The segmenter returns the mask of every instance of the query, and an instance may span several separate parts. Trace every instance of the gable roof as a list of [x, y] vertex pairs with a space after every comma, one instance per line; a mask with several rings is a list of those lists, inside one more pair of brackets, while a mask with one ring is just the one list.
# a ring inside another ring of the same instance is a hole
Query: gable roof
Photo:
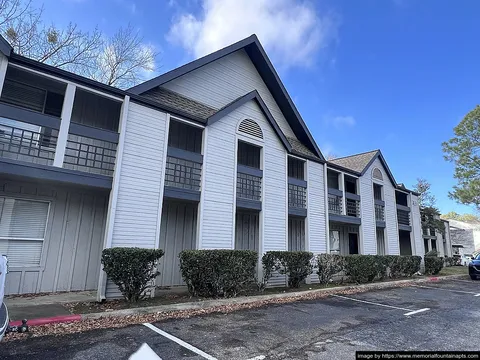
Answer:
[[274, 119], [260, 95], [257, 90], [253, 90], [247, 94], [238, 98], [225, 106], [217, 112], [210, 117], [207, 122], [207, 125], [211, 125], [233, 111], [246, 103], [250, 101], [255, 100], [264, 115], [289, 153], [292, 149], [290, 144]]
[[155, 78], [133, 87], [129, 89], [129, 92], [139, 95], [199, 68], [239, 50], [244, 49], [270, 91], [273, 97], [299, 141], [303, 143], [314, 155], [324, 161], [325, 159], [313, 138], [285, 88], [272, 64], [255, 34], [247, 38], [208, 55], [181, 66]]
[[382, 164], [389, 178], [394, 186], [398, 187], [397, 183], [394, 178], [380, 150], [374, 150], [366, 152], [331, 160], [330, 159], [329, 163], [354, 172], [359, 174], [360, 176], [364, 175], [372, 163], [378, 158]]
[[357, 173], [362, 173], [368, 166], [374, 157], [376, 157], [378, 150], [362, 153], [348, 156], [331, 160], [330, 159], [330, 163], [334, 164], [353, 171]]
[[207, 122], [208, 118], [217, 112], [217, 110], [204, 104], [179, 94], [173, 91], [163, 88], [155, 88], [141, 95], [141, 97], [146, 98], [165, 106], [169, 106], [178, 109], [191, 116], [197, 117], [204, 124]]

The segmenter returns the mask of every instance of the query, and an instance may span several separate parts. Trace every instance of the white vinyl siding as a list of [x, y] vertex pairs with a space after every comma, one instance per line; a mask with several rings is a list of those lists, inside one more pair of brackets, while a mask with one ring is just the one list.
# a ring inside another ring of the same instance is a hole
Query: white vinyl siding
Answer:
[[293, 132], [269, 90], [245, 51], [240, 50], [186, 74], [163, 85], [162, 86], [190, 98], [215, 108], [220, 109], [234, 100], [254, 90], [257, 90], [275, 119], [283, 133], [289, 137], [295, 137]]
[[387, 173], [378, 157], [366, 171], [364, 175], [360, 178], [360, 182], [362, 217], [362, 234], [363, 238], [364, 254], [377, 254], [378, 251], [377, 246], [376, 223], [375, 218], [374, 205], [373, 180], [372, 175], [375, 169], [377, 173], [382, 173], [377, 177], [382, 177], [384, 181], [374, 180], [379, 184], [383, 186], [383, 190], [385, 205], [385, 229], [384, 233], [385, 241], [385, 252], [389, 255], [398, 255], [400, 254], [396, 213], [395, 188], [387, 174]]
[[236, 127], [238, 123], [238, 117], [237, 110], [224, 118], [214, 123], [206, 129], [208, 133], [204, 151], [204, 162], [203, 166], [204, 186], [202, 190], [203, 194], [203, 207], [202, 212], [200, 249], [234, 249], [234, 243], [233, 220], [235, 213], [234, 195], [236, 178], [235, 167], [235, 137]]
[[361, 236], [359, 240], [359, 252], [364, 255], [369, 254], [373, 255], [377, 253], [376, 244], [376, 224], [374, 208], [373, 191], [373, 184], [371, 176], [372, 172], [367, 170], [367, 172], [360, 179], [360, 192], [361, 200], [360, 204], [361, 208]]
[[129, 108], [126, 129], [116, 208], [115, 213], [111, 247], [130, 247], [155, 248], [158, 241], [159, 217], [159, 211], [161, 211], [162, 200], [160, 196], [162, 178], [164, 170], [164, 144], [166, 136], [166, 114], [131, 102]]
[[9, 265], [13, 267], [40, 266], [42, 251], [47, 224], [49, 209], [49, 202], [2, 197], [0, 200], [0, 254], [7, 255], [9, 259]]
[[[414, 241], [414, 245], [412, 251], [414, 255], [423, 256], [425, 252], [424, 249], [422, 232], [421, 223], [421, 219], [417, 196], [411, 194], [410, 199], [412, 226], [412, 233]], [[437, 248], [444, 246], [441, 243], [437, 244]]]
[[307, 161], [308, 171], [308, 181], [307, 185], [308, 197], [308, 205], [307, 209], [308, 213], [308, 236], [309, 250], [315, 254], [324, 253], [326, 252], [326, 224], [325, 195], [324, 185], [325, 186], [323, 165], [312, 161]]

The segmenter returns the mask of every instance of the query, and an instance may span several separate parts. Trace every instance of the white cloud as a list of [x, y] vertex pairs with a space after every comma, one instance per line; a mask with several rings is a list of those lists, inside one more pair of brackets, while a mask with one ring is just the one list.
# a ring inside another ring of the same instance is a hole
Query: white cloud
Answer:
[[327, 125], [332, 125], [337, 128], [352, 127], [356, 124], [356, 120], [353, 116], [347, 115], [349, 116], [327, 116], [324, 118]]
[[170, 42], [181, 45], [192, 55], [197, 58], [217, 50], [256, 33], [262, 44], [279, 65], [284, 67], [312, 65], [319, 50], [328, 46], [336, 37], [336, 32], [339, 24], [338, 19], [333, 13], [319, 14], [311, 3], [301, 0], [202, 0], [202, 10], [200, 14], [182, 13], [174, 19], [167, 38]]

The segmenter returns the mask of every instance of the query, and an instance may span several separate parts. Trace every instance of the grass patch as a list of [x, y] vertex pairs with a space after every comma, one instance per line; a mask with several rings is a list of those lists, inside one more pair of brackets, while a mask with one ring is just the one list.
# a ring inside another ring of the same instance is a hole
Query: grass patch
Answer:
[[466, 266], [453, 266], [449, 267], [446, 267], [442, 268], [442, 269], [438, 275], [442, 276], [449, 275], [468, 275], [468, 267]]

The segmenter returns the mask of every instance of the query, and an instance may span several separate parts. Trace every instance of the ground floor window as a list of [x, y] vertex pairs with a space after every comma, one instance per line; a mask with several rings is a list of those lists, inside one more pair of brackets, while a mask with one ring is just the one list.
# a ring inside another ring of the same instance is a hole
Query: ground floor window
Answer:
[[9, 266], [18, 267], [36, 266], [40, 265], [43, 245], [47, 225], [49, 209], [49, 202], [4, 197], [0, 197], [0, 254], [7, 255], [9, 259]]
[[437, 244], [436, 240], [431, 239], [433, 240], [431, 240], [432, 250], [437, 250]]

